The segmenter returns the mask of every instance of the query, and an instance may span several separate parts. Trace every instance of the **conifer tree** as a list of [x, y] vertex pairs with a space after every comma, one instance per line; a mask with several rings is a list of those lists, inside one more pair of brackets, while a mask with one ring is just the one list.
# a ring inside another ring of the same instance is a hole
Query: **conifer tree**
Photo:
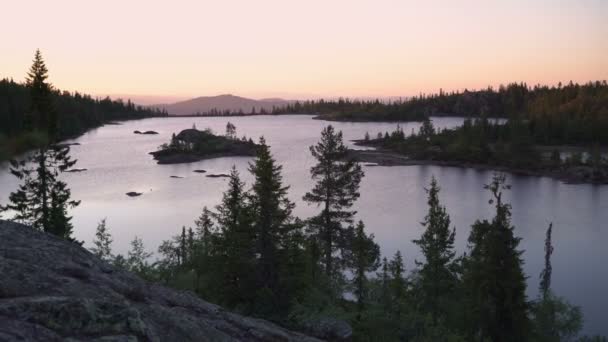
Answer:
[[367, 278], [366, 273], [375, 271], [379, 266], [380, 249], [379, 245], [375, 243], [373, 234], [367, 235], [365, 231], [365, 227], [362, 221], [359, 221], [351, 238], [350, 247], [346, 255], [346, 260], [347, 264], [352, 270], [353, 274], [353, 278], [351, 282], [353, 292], [357, 298], [357, 304], [359, 312], [363, 311], [365, 303], [367, 299]]
[[399, 320], [401, 316], [403, 303], [406, 294], [407, 288], [406, 282], [404, 276], [405, 269], [401, 252], [397, 251], [388, 266], [390, 274], [390, 283], [389, 287], [391, 295], [392, 304], [393, 312], [395, 319]]
[[31, 113], [28, 114], [27, 123], [32, 129], [36, 129], [45, 133], [47, 137], [47, 143], [20, 161], [12, 160], [10, 166], [11, 173], [23, 182], [16, 191], [9, 195], [10, 204], [2, 208], [11, 210], [15, 212], [14, 220], [31, 225], [35, 228], [70, 240], [72, 228], [68, 214], [66, 209], [76, 207], [81, 202], [70, 199], [71, 193], [66, 183], [58, 179], [59, 174], [74, 166], [76, 162], [69, 155], [69, 147], [56, 145], [57, 131], [57, 118], [52, 103], [52, 86], [46, 82], [48, 75], [48, 71], [38, 49], [34, 61], [27, 78], [27, 85], [30, 91], [31, 103]]
[[335, 255], [336, 251], [343, 251], [347, 240], [347, 228], [343, 224], [350, 224], [355, 213], [349, 210], [359, 196], [359, 185], [364, 174], [359, 164], [347, 157], [347, 149], [343, 142], [342, 132], [336, 132], [330, 124], [321, 132], [321, 140], [315, 145], [310, 147], [311, 153], [318, 163], [310, 169], [312, 178], [317, 182], [312, 190], [304, 195], [305, 202], [316, 204], [323, 207], [321, 213], [310, 219], [310, 227], [313, 235], [319, 242], [326, 276], [330, 279], [334, 279], [340, 275], [340, 268], [341, 262], [335, 263], [334, 259], [342, 260], [340, 255]]
[[254, 256], [255, 236], [253, 232], [243, 189], [244, 185], [234, 165], [230, 174], [228, 189], [224, 194], [221, 203], [217, 208], [216, 219], [221, 230], [221, 239], [218, 251], [219, 274], [221, 287], [219, 296], [222, 303], [235, 309], [239, 304], [241, 310], [245, 312], [251, 311], [252, 297], [255, 292], [254, 287]]
[[279, 250], [282, 243], [287, 239], [287, 235], [292, 219], [291, 213], [294, 205], [287, 197], [288, 187], [282, 185], [281, 165], [277, 165], [263, 136], [259, 142], [255, 161], [250, 163], [249, 170], [254, 177], [254, 182], [249, 195], [251, 219], [255, 237], [255, 252], [259, 257], [256, 264], [257, 282], [259, 289], [264, 292], [264, 298], [257, 305], [268, 310], [278, 305], [277, 298], [279, 290], [280, 267]]
[[489, 204], [494, 204], [496, 213], [492, 221], [478, 221], [474, 223], [469, 237], [470, 255], [466, 260], [464, 277], [466, 289], [469, 295], [472, 312], [471, 329], [470, 334], [480, 341], [488, 339], [492, 341], [527, 341], [530, 337], [531, 327], [528, 315], [529, 309], [526, 296], [526, 280], [522, 268], [523, 261], [521, 257], [522, 252], [517, 249], [521, 239], [514, 236], [514, 228], [511, 223], [511, 206], [503, 201], [503, 191], [509, 189], [504, 175], [496, 174], [490, 184], [484, 187], [493, 194]]
[[112, 256], [111, 247], [113, 240], [107, 228], [106, 220], [104, 217], [97, 226], [96, 231], [95, 238], [93, 242], [94, 246], [91, 250], [91, 252], [102, 260], [109, 262], [111, 262], [113, 258]]
[[552, 268], [550, 259], [554, 249], [551, 241], [552, 235], [552, 222], [546, 232], [545, 249], [545, 266], [540, 275], [539, 298], [534, 304], [532, 309], [535, 325], [536, 339], [541, 342], [570, 341], [577, 335], [582, 328], [582, 323], [583, 319], [580, 307], [572, 305], [564, 299], [554, 294], [551, 289], [551, 282]]
[[420, 302], [423, 311], [429, 313], [436, 325], [440, 315], [446, 313], [445, 304], [453, 290], [457, 279], [454, 248], [455, 230], [450, 228], [450, 218], [445, 209], [439, 202], [439, 193], [440, 189], [435, 178], [433, 177], [429, 188], [425, 189], [428, 194], [428, 203], [429, 209], [422, 224], [426, 228], [420, 239], [412, 241], [420, 247], [425, 260], [421, 262], [415, 261], [419, 269], [418, 277], [420, 293]]

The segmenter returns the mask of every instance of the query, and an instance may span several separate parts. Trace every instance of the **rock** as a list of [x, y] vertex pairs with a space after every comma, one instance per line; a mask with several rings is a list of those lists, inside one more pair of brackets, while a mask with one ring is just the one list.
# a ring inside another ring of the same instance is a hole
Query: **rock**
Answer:
[[142, 134], [142, 132], [138, 130], [136, 130], [132, 133], [137, 134]]
[[142, 195], [142, 193], [131, 191], [132, 192], [127, 192], [126, 195], [130, 197], [136, 197]]
[[65, 172], [75, 173], [80, 172], [87, 171], [87, 169], [85, 168], [77, 168], [73, 169], [67, 170]]
[[198, 173], [205, 173], [208, 171], [204, 170], [200, 169], [201, 170], [193, 170], [193, 172]]
[[228, 177], [229, 179], [230, 175], [226, 174], [208, 174], [210, 175], [206, 175], [206, 177], [213, 178], [217, 178]]
[[236, 341], [319, 341], [305, 335], [287, 330], [269, 322], [237, 315], [202, 300], [189, 292], [175, 290], [147, 282], [132, 274], [102, 261], [80, 246], [20, 224], [0, 220], [0, 315], [0, 341]]
[[328, 317], [322, 317], [309, 320], [303, 323], [303, 325], [308, 333], [313, 336], [330, 341], [350, 341], [352, 338], [353, 331], [351, 326], [346, 322], [339, 319]]
[[158, 132], [154, 131], [146, 131], [140, 134], [149, 135], [155, 135], [159, 134]]
[[172, 175], [172, 176], [169, 177], [172, 178], [180, 179], [184, 178], [184, 177]]

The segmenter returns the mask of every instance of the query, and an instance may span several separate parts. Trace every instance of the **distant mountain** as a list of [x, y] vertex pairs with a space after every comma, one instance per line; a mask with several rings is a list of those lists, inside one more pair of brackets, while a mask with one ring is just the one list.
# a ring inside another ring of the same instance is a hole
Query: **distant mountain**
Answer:
[[151, 106], [157, 108], [166, 110], [169, 115], [188, 115], [200, 113], [204, 114], [214, 111], [222, 112], [229, 111], [235, 113], [240, 111], [244, 113], [251, 113], [253, 109], [258, 113], [263, 109], [269, 112], [275, 107], [283, 106], [293, 101], [276, 98], [256, 100], [237, 96], [229, 94], [224, 95], [199, 97], [188, 100], [178, 102], [171, 104], [163, 104]]

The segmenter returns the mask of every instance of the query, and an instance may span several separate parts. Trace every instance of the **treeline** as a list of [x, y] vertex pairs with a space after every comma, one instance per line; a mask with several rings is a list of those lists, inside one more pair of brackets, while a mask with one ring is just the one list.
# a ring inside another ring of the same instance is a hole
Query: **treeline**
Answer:
[[[182, 228], [181, 233], [160, 245], [156, 262], [150, 263], [151, 252], [147, 252], [139, 238], [133, 240], [131, 249], [126, 256], [111, 254], [112, 239], [104, 219], [98, 227], [92, 251], [101, 258], [149, 279], [171, 286], [196, 292], [203, 298], [244, 314], [263, 318], [331, 340], [350, 337], [344, 322], [353, 328], [352, 339], [356, 341], [568, 341], [576, 338], [584, 322], [580, 310], [551, 291], [552, 226], [547, 230], [545, 266], [539, 282], [539, 296], [531, 301], [526, 296], [526, 277], [523, 272], [522, 254], [511, 218], [511, 206], [503, 200], [504, 191], [510, 189], [504, 176], [496, 175], [486, 187], [495, 214], [488, 220], [477, 220], [471, 227], [468, 252], [459, 256], [454, 247], [455, 231], [446, 208], [440, 203], [440, 186], [434, 178], [428, 188], [428, 212], [421, 223], [425, 232], [413, 243], [420, 249], [422, 257], [413, 270], [407, 272], [400, 251], [389, 259], [381, 257], [380, 248], [351, 208], [359, 195], [359, 184], [364, 175], [358, 164], [348, 159], [341, 133], [329, 126], [322, 131], [321, 140], [309, 149], [318, 163], [310, 169], [315, 185], [304, 197], [305, 202], [319, 205], [319, 214], [305, 220], [293, 216], [294, 204], [287, 197], [288, 187], [283, 184], [281, 166], [277, 164], [264, 140], [260, 140], [260, 150], [248, 170], [254, 177], [250, 187], [242, 182], [239, 173], [233, 168], [227, 190], [215, 211], [204, 208], [192, 228]], [[584, 338], [579, 341], [606, 341], [600, 337]]]
[[[136, 105], [130, 101], [112, 100], [108, 97], [101, 99], [93, 98], [89, 95], [81, 94], [77, 92], [72, 93], [51, 88], [49, 95], [52, 106], [51, 110], [57, 118], [57, 136], [58, 140], [74, 137], [88, 130], [109, 122], [122, 120], [137, 119], [155, 116], [166, 116], [165, 112]], [[39, 129], [38, 124], [45, 124], [33, 122], [31, 118], [38, 116], [34, 111], [30, 88], [25, 84], [18, 83], [8, 79], [2, 79], [0, 83], [0, 160], [8, 158], [42, 144], [49, 139], [44, 131]]]
[[[424, 120], [419, 131], [406, 135], [399, 126], [392, 132], [379, 133], [373, 139], [367, 133], [362, 144], [388, 149], [408, 156], [416, 160], [450, 161], [501, 166], [531, 170], [556, 170], [574, 166], [590, 166], [600, 174], [608, 173], [608, 160], [601, 155], [601, 147], [608, 144], [608, 129], [595, 135], [586, 135], [574, 140], [558, 134], [563, 131], [554, 132], [551, 126], [538, 124], [535, 119], [531, 120], [512, 119], [504, 123], [482, 117], [477, 119], [465, 119], [463, 125], [453, 129], [436, 130], [429, 118]], [[560, 145], [575, 144], [586, 150], [585, 154], [579, 151], [567, 154]], [[548, 142], [557, 146], [541, 149]]]
[[[608, 85], [605, 80], [580, 85], [571, 82], [567, 85], [549, 86], [538, 85], [531, 87], [524, 83], [514, 83], [494, 89], [490, 87], [484, 90], [455, 92], [448, 93], [441, 91], [437, 94], [421, 94], [404, 100], [386, 101], [374, 100], [370, 101], [341, 99], [337, 100], [297, 101], [280, 108], [273, 108], [272, 114], [319, 114], [321, 119], [344, 121], [420, 121], [427, 116], [500, 117], [505, 118], [518, 117], [524, 119], [533, 119], [550, 127], [556, 126], [569, 131], [561, 134], [573, 134], [572, 138], [576, 139], [584, 133], [605, 131], [608, 123]], [[601, 127], [593, 126], [599, 122]]]

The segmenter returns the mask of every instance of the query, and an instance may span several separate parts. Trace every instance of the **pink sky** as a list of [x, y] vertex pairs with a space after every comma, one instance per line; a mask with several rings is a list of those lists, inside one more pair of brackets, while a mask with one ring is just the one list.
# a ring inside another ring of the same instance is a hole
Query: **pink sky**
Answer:
[[41, 49], [49, 67], [52, 83], [59, 88], [101, 95], [125, 95], [146, 102], [168, 101], [195, 96], [229, 93], [256, 98], [269, 97], [303, 98], [344, 96], [361, 97], [407, 96], [423, 92], [483, 87], [516, 81], [550, 84], [572, 80], [579, 82], [608, 79], [608, 0], [565, 1], [551, 0], [472, 1], [340, 0], [154, 1], [150, 0], [106, 1], [5, 1], [2, 6], [0, 56], [0, 76], [23, 80], [36, 48]]

